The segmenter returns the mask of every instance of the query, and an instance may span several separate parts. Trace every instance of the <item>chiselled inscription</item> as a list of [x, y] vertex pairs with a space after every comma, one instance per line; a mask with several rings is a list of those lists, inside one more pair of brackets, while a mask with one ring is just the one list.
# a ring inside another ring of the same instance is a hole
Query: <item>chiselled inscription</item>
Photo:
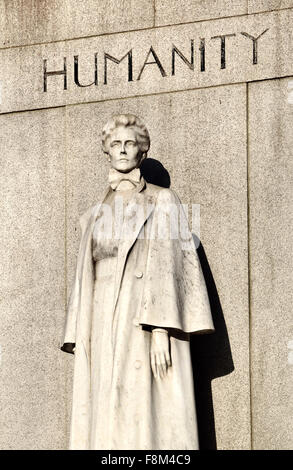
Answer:
[[[174, 43], [168, 48], [170, 53], [166, 52], [162, 58], [159, 53], [153, 45], [146, 48], [145, 54], [140, 54], [135, 65], [134, 60], [135, 47], [134, 47], [125, 52], [121, 57], [109, 53], [105, 51], [98, 51], [93, 54], [92, 65], [93, 78], [89, 79], [88, 83], [81, 83], [79, 77], [80, 71], [79, 54], [74, 55], [74, 84], [78, 87], [86, 87], [102, 85], [106, 85], [111, 82], [111, 75], [109, 71], [109, 62], [116, 64], [118, 66], [123, 62], [127, 61], [128, 65], [127, 75], [121, 73], [121, 81], [126, 81], [130, 82], [144, 80], [146, 68], [153, 67], [157, 70], [158, 77], [163, 78], [176, 75], [176, 65], [179, 61], [186, 66], [187, 69], [193, 71], [197, 70], [201, 73], [207, 73], [209, 72], [206, 66], [208, 56], [207, 43], [207, 39], [217, 42], [218, 54], [218, 66], [221, 71], [229, 67], [229, 53], [232, 47], [237, 47], [237, 41], [234, 39], [238, 36], [247, 38], [247, 42], [246, 46], [251, 52], [251, 64], [258, 65], [258, 44], [261, 39], [270, 29], [266, 28], [261, 33], [256, 35], [243, 31], [238, 34], [234, 33], [214, 35], [209, 38], [199, 38], [197, 41], [193, 38], [188, 40], [185, 47], [189, 48], [189, 56], [182, 52], [181, 48]], [[43, 59], [43, 92], [47, 92], [48, 88], [48, 79], [59, 74], [63, 79], [63, 89], [67, 90], [68, 78], [69, 72], [67, 64], [68, 59], [64, 56], [63, 61], [63, 67], [57, 70], [49, 69], [48, 57]], [[136, 75], [134, 71], [134, 64], [139, 71]], [[168, 73], [166, 65], [164, 65], [168, 62]]]
[[0, 81], [3, 85], [1, 89], [0, 113], [104, 101], [184, 91], [217, 86], [237, 84], [293, 76], [293, 37], [292, 32], [293, 8], [276, 12], [264, 13], [168, 26], [162, 26], [126, 32], [120, 32], [23, 47], [20, 54], [18, 48], [9, 48], [1, 50]]

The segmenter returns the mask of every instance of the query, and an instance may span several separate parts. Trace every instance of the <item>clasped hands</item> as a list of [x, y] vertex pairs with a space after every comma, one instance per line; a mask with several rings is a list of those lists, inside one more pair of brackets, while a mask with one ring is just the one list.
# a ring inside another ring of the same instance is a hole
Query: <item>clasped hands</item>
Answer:
[[151, 345], [150, 353], [151, 365], [152, 371], [156, 379], [160, 378], [164, 378], [167, 374], [167, 370], [171, 365], [171, 360], [169, 350], [169, 340], [168, 331], [164, 329], [160, 328], [156, 328], [152, 330]]

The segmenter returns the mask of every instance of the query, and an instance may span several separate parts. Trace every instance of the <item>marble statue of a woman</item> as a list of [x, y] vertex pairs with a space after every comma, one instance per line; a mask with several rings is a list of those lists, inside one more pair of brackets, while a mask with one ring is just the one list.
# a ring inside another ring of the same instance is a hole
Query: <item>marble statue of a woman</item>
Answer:
[[198, 441], [193, 382], [189, 343], [189, 334], [211, 332], [214, 328], [205, 284], [197, 254], [190, 232], [182, 234], [176, 227], [180, 219], [186, 222], [178, 197], [173, 190], [146, 183], [140, 172], [140, 165], [147, 155], [150, 143], [148, 131], [140, 119], [132, 114], [114, 115], [103, 128], [102, 145], [110, 163], [109, 186], [102, 201], [87, 211], [80, 219], [82, 233], [74, 282], [69, 303], [62, 349], [75, 354], [70, 443], [70, 449], [198, 449]]

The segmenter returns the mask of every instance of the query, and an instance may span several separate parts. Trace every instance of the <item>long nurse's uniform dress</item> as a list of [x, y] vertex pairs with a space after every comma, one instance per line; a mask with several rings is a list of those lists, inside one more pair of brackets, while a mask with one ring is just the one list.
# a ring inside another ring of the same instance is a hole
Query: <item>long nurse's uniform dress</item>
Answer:
[[[91, 392], [92, 400], [90, 442], [91, 449], [133, 448], [136, 443], [141, 446], [139, 432], [139, 421], [145, 405], [140, 399], [139, 391], [136, 382], [139, 377], [135, 370], [142, 365], [138, 359], [134, 364], [133, 377], [126, 377], [127, 365], [131, 356], [131, 349], [135, 340], [133, 336], [133, 319], [128, 315], [131, 311], [129, 304], [133, 298], [133, 294], [126, 284], [124, 288], [121, 307], [115, 313], [114, 317], [108, 314], [112, 313], [115, 289], [115, 277], [117, 261], [119, 238], [109, 238], [100, 232], [99, 220], [95, 225], [93, 233], [93, 257], [95, 264], [94, 306], [93, 310], [91, 348]], [[124, 209], [134, 193], [135, 187], [130, 182], [128, 190], [119, 190], [119, 185], [116, 189], [104, 203], [109, 205], [114, 213], [115, 204]], [[122, 405], [120, 396], [121, 392], [127, 397]], [[122, 219], [117, 229], [121, 228]]]
[[[178, 240], [147, 240], [135, 235], [130, 242], [123, 242], [121, 230], [129, 208], [134, 201], [141, 203], [152, 201], [155, 208], [148, 210], [146, 217], [139, 218], [138, 231], [141, 226], [153, 226], [170, 201], [179, 207], [178, 197], [174, 191], [146, 183], [141, 176], [138, 168], [128, 174], [129, 181], [119, 181], [119, 172], [111, 170], [109, 174], [117, 178], [103, 203], [104, 209], [97, 205], [86, 214], [78, 260], [75, 281], [69, 304], [64, 344], [76, 343], [70, 449], [128, 449], [157, 450], [170, 449], [187, 450], [198, 449], [198, 440], [193, 381], [189, 343], [189, 334], [193, 332], [212, 332], [214, 328], [206, 288], [194, 244], [189, 251], [182, 251]], [[152, 327], [166, 328], [169, 333], [171, 362], [166, 377], [155, 379], [152, 372], [150, 360], [151, 334]], [[115, 229], [106, 230], [103, 224], [111, 219], [114, 214]], [[107, 211], [107, 217], [100, 217]]]

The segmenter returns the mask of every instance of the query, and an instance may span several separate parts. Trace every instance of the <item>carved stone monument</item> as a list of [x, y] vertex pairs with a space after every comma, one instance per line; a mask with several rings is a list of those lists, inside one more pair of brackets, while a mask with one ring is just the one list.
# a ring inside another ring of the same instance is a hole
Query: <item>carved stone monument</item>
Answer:
[[[62, 350], [75, 354], [70, 449], [199, 449], [189, 339], [191, 333], [213, 332], [214, 328], [205, 283], [195, 247], [179, 198], [173, 190], [148, 183], [141, 174], [140, 167], [147, 154], [150, 144], [149, 134], [142, 120], [130, 113], [112, 116], [103, 129], [103, 149], [110, 163], [109, 185], [102, 201], [89, 209], [80, 219], [82, 233], [74, 283], [70, 298]], [[185, 226], [184, 239], [181, 226]]]

